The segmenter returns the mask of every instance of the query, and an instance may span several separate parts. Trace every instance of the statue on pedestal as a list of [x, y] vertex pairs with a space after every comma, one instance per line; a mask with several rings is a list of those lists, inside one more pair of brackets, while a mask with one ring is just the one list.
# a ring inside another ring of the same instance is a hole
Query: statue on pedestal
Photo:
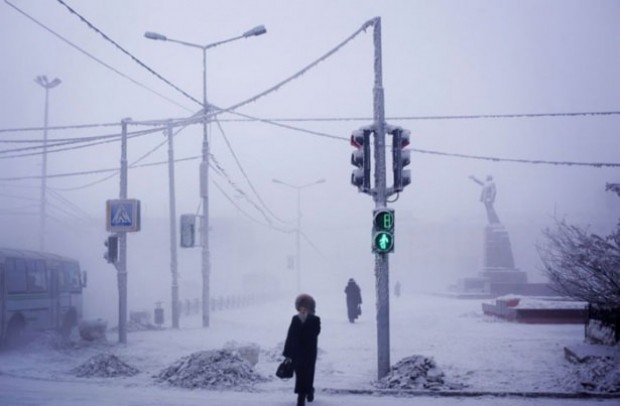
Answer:
[[500, 221], [496, 213], [493, 205], [497, 194], [496, 187], [492, 176], [488, 175], [485, 182], [479, 180], [474, 176], [472, 175], [468, 177], [478, 184], [482, 186], [482, 189], [480, 197], [480, 201], [484, 203], [486, 210], [489, 224], [500, 224]]

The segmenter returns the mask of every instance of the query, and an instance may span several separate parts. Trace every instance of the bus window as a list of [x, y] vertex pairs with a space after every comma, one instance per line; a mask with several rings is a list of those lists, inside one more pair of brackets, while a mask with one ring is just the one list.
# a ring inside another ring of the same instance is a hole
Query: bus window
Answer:
[[27, 269], [28, 291], [33, 292], [43, 292], [47, 290], [47, 282], [46, 277], [45, 266], [42, 261], [26, 260]]
[[6, 264], [6, 268], [5, 273], [6, 279], [7, 293], [18, 293], [25, 292], [27, 287], [26, 278], [26, 271], [25, 261], [21, 259], [7, 259]]
[[63, 291], [81, 291], [81, 283], [80, 276], [79, 267], [77, 263], [70, 263], [68, 262], [63, 264]]

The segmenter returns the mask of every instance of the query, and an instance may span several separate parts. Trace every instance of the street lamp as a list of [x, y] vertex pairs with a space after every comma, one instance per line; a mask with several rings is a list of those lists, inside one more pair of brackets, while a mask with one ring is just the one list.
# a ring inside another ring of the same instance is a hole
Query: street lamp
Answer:
[[201, 49], [203, 54], [203, 127], [202, 160], [200, 166], [200, 194], [202, 198], [203, 214], [201, 224], [203, 292], [202, 302], [203, 310], [203, 327], [209, 327], [210, 309], [209, 281], [210, 275], [209, 226], [208, 176], [209, 170], [208, 116], [209, 108], [207, 100], [207, 82], [206, 59], [206, 51], [211, 48], [240, 39], [261, 35], [267, 32], [266, 28], [262, 24], [245, 32], [241, 35], [224, 40], [205, 45], [201, 45], [169, 38], [164, 35], [154, 32], [145, 32], [144, 36], [148, 39], [166, 41]]
[[296, 281], [297, 291], [300, 292], [300, 275], [301, 271], [300, 256], [300, 245], [301, 223], [301, 190], [314, 185], [320, 184], [325, 182], [325, 179], [320, 179], [316, 181], [309, 183], [301, 185], [293, 185], [282, 181], [277, 179], [272, 179], [273, 182], [297, 190], [297, 215], [296, 238], [296, 258], [295, 262], [296, 274]]
[[56, 78], [51, 81], [44, 75], [40, 75], [35, 78], [35, 82], [45, 89], [45, 99], [44, 122], [43, 154], [42, 161], [41, 189], [40, 206], [40, 219], [39, 242], [40, 251], [45, 251], [46, 216], [46, 188], [47, 166], [47, 140], [48, 118], [48, 112], [49, 90], [55, 87], [61, 83], [60, 79]]

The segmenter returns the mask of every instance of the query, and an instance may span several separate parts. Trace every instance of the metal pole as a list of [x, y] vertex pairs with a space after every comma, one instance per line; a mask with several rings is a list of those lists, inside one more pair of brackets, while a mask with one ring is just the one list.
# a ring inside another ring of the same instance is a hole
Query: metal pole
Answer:
[[210, 319], [210, 282], [209, 282], [211, 267], [209, 245], [209, 203], [208, 198], [209, 180], [209, 152], [208, 129], [208, 120], [209, 106], [207, 100], [207, 80], [206, 53], [207, 49], [233, 41], [244, 38], [261, 35], [267, 32], [264, 26], [260, 25], [240, 35], [221, 41], [205, 45], [200, 45], [174, 39], [168, 38], [164, 35], [153, 32], [145, 32], [145, 37], [151, 39], [168, 41], [203, 50], [203, 130], [202, 159], [199, 170], [200, 194], [202, 199], [203, 213], [201, 221], [201, 244], [202, 248], [201, 269], [203, 280], [202, 308], [203, 312], [203, 327], [208, 327]]
[[[127, 343], [127, 253], [127, 231], [118, 232], [119, 238], [119, 258], [117, 266], [117, 273], [119, 293], [119, 342], [125, 344]], [[127, 124], [130, 119], [122, 119], [121, 156], [120, 189], [120, 199], [127, 199]]]
[[43, 150], [41, 174], [40, 209], [39, 247], [41, 251], [45, 251], [46, 221], [46, 197], [47, 165], [48, 118], [49, 96], [49, 90], [55, 87], [61, 83], [60, 79], [56, 78], [51, 81], [49, 81], [45, 75], [40, 75], [35, 78], [35, 82], [45, 89], [44, 129], [43, 140]]
[[300, 280], [301, 276], [300, 248], [301, 218], [301, 187], [297, 187], [297, 218], [296, 241], [296, 275], [297, 293], [301, 292], [301, 284]]
[[200, 167], [200, 188], [202, 199], [203, 211], [201, 232], [202, 248], [202, 257], [201, 268], [203, 279], [203, 286], [202, 305], [203, 313], [202, 315], [203, 327], [209, 327], [210, 317], [210, 272], [211, 270], [209, 244], [209, 201], [208, 196], [209, 154], [208, 131], [208, 114], [209, 108], [207, 100], [207, 81], [206, 58], [206, 46], [203, 49], [203, 137], [202, 150], [202, 161]]
[[287, 183], [277, 179], [272, 179], [273, 183], [277, 183], [296, 190], [297, 192], [297, 214], [296, 237], [296, 256], [295, 261], [296, 279], [296, 283], [297, 291], [300, 292], [301, 290], [301, 246], [300, 242], [301, 238], [301, 219], [302, 215], [301, 210], [301, 193], [302, 189], [321, 183], [325, 183], [325, 179], [320, 179], [314, 182], [302, 185], [295, 185]]
[[[384, 92], [382, 82], [381, 24], [381, 20], [378, 16], [374, 21], [374, 48], [375, 52], [374, 59], [375, 83], [373, 91], [374, 99], [375, 154], [375, 178], [376, 192], [374, 199], [376, 208], [386, 208], [386, 171], [385, 148], [385, 121]], [[389, 269], [388, 254], [375, 253], [375, 262], [377, 323], [378, 377], [380, 379], [388, 374], [390, 367], [390, 337], [389, 314]]]
[[171, 302], [172, 324], [172, 328], [179, 328], [179, 309], [177, 259], [176, 218], [175, 185], [174, 156], [173, 141], [173, 127], [170, 121], [167, 123], [168, 155], [169, 185], [169, 201], [170, 233], [171, 266], [172, 282], [172, 298]]
[[40, 213], [39, 247], [41, 251], [45, 250], [46, 219], [46, 188], [47, 166], [47, 162], [48, 118], [49, 87], [45, 86], [45, 100], [44, 123], [43, 151], [41, 175], [41, 188]]

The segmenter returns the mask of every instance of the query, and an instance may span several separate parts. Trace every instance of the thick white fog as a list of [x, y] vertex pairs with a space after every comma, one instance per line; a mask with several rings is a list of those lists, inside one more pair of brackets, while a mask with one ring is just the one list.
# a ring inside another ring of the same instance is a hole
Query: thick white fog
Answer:
[[[69, 127], [48, 130], [48, 142], [120, 133], [120, 125], [108, 126], [130, 116], [135, 122], [189, 117], [201, 107], [153, 75], [91, 27], [96, 27], [129, 53], [194, 98], [202, 100], [202, 55], [199, 49], [145, 38], [144, 31], [154, 31], [188, 43], [208, 44], [235, 36], [262, 23], [269, 32], [207, 50], [207, 96], [211, 104], [224, 108], [253, 97], [314, 62], [377, 15], [382, 21], [383, 81], [387, 122], [411, 130], [412, 182], [390, 206], [396, 210], [396, 251], [390, 255], [390, 280], [401, 281], [405, 290], [444, 291], [459, 278], [478, 274], [482, 263], [482, 237], [486, 218], [479, 187], [467, 177], [493, 175], [498, 191], [495, 207], [510, 235], [516, 264], [533, 281], [542, 281], [535, 244], [556, 216], [606, 234], [616, 225], [620, 212], [619, 196], [604, 190], [607, 182], [618, 182], [618, 167], [597, 164], [620, 163], [620, 75], [620, 3], [613, 1], [369, 1], [184, 1], [146, 0], [66, 3], [93, 26], [88, 26], [59, 2], [6, 1], [0, 4], [0, 227], [0, 246], [38, 250], [42, 149], [17, 149], [41, 146], [46, 91], [33, 80], [40, 74], [63, 82], [49, 91], [49, 126]], [[222, 114], [209, 127], [213, 169], [210, 173], [211, 296], [263, 293], [295, 296], [295, 272], [287, 267], [287, 258], [295, 253], [295, 234], [276, 230], [294, 230], [297, 218], [297, 191], [273, 182], [273, 178], [296, 186], [326, 180], [301, 191], [301, 289], [310, 292], [341, 292], [349, 276], [358, 280], [369, 303], [374, 301], [374, 258], [370, 249], [372, 199], [350, 185], [350, 132], [373, 121], [373, 39], [371, 26], [327, 59], [278, 90], [240, 108], [237, 112], [287, 125], [245, 120], [236, 114]], [[90, 277], [85, 302], [86, 316], [116, 320], [116, 270], [103, 259], [105, 231], [105, 200], [119, 197], [119, 174], [101, 171], [120, 167], [120, 141], [111, 142], [47, 153], [47, 194], [45, 250], [77, 258]], [[142, 230], [128, 236], [129, 310], [150, 310], [160, 301], [169, 310], [171, 290], [167, 147], [163, 131], [129, 139], [128, 161], [142, 166], [129, 169], [128, 196], [142, 201]], [[177, 216], [200, 211], [198, 171], [202, 144], [202, 125], [184, 127], [174, 139]], [[201, 295], [200, 248], [178, 249], [180, 299], [196, 299]], [[153, 126], [132, 123], [128, 131], [148, 130]], [[266, 226], [265, 214], [275, 227]]]

